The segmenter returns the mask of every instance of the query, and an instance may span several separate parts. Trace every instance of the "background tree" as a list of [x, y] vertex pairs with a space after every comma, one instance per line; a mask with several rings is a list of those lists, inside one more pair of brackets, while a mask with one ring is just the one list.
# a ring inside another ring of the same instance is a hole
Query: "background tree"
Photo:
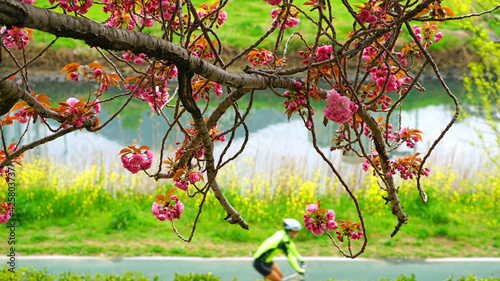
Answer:
[[[498, 47], [498, 37], [491, 32], [489, 27], [494, 28], [500, 28], [500, 21], [498, 17], [498, 13], [486, 14], [486, 18], [483, 22], [476, 18], [462, 23], [463, 28], [472, 35], [474, 47], [482, 59], [478, 62], [473, 62], [469, 64], [470, 74], [464, 76], [464, 84], [467, 89], [467, 103], [464, 116], [475, 114], [481, 114], [486, 124], [491, 130], [494, 136], [493, 141], [480, 130], [477, 134], [481, 140], [480, 144], [494, 165], [500, 166], [500, 156], [497, 150], [500, 144], [500, 130], [498, 126], [500, 103], [498, 98], [500, 94], [500, 86], [498, 83], [498, 73], [500, 73], [500, 50]], [[487, 1], [480, 3], [476, 3], [472, 1], [460, 1], [460, 9], [465, 10], [469, 7], [474, 7], [476, 14], [486, 5], [491, 5], [493, 1]], [[474, 98], [475, 92], [480, 94], [480, 99]]]
[[[5, 55], [19, 66], [16, 72], [0, 76], [2, 127], [16, 122], [31, 123], [16, 143], [7, 144], [2, 130], [3, 151], [0, 155], [0, 168], [8, 181], [10, 164], [19, 164], [23, 153], [45, 143], [78, 130], [100, 132], [135, 98], [148, 103], [154, 113], [164, 117], [161, 151], [153, 152], [148, 147], [131, 145], [120, 151], [123, 167], [133, 173], [143, 172], [155, 180], [172, 179], [177, 189], [187, 192], [190, 197], [202, 196], [199, 212], [189, 237], [185, 238], [175, 228], [175, 220], [181, 217], [185, 205], [174, 194], [175, 189], [156, 196], [151, 210], [159, 220], [169, 220], [181, 239], [191, 241], [206, 198], [211, 190], [227, 213], [226, 220], [248, 230], [248, 224], [226, 199], [217, 180], [217, 172], [244, 150], [249, 131], [244, 121], [252, 107], [252, 99], [257, 90], [269, 89], [284, 100], [284, 111], [287, 116], [298, 114], [312, 137], [313, 145], [351, 197], [358, 210], [359, 223], [335, 219], [335, 212], [320, 207], [320, 202], [308, 204], [304, 219], [305, 226], [317, 236], [325, 233], [345, 256], [355, 257], [362, 253], [367, 243], [365, 224], [355, 196], [335, 167], [318, 147], [316, 131], [317, 125], [311, 116], [322, 106], [325, 123], [332, 121], [341, 126], [333, 133], [332, 148], [364, 158], [364, 170], [371, 170], [386, 194], [383, 198], [398, 221], [390, 236], [395, 235], [408, 218], [399, 199], [395, 178], [398, 174], [404, 180], [416, 179], [416, 186], [423, 202], [428, 199], [420, 183], [420, 177], [429, 175], [429, 169], [424, 167], [427, 159], [459, 114], [459, 103], [447, 86], [427, 48], [444, 37], [438, 29], [442, 21], [463, 19], [472, 15], [455, 17], [453, 10], [441, 5], [441, 0], [409, 1], [370, 1], [357, 5], [344, 1], [337, 3], [326, 0], [313, 0], [299, 5], [287, 0], [269, 0], [272, 23], [262, 37], [226, 62], [222, 57], [222, 45], [216, 30], [231, 16], [224, 12], [224, 6], [232, 4], [228, 0], [195, 6], [192, 1], [157, 0], [50, 1], [51, 8], [36, 8], [31, 0], [0, 0], [1, 41]], [[29, 65], [46, 51], [28, 60], [25, 51], [32, 37], [33, 30], [83, 41], [90, 48], [97, 50], [112, 69], [111, 73], [99, 63], [82, 64], [72, 61], [61, 67], [69, 80], [83, 80], [94, 83], [87, 96], [75, 98], [53, 105], [48, 94], [31, 92], [28, 71]], [[391, 153], [401, 145], [412, 147], [422, 139], [422, 131], [407, 127], [399, 121], [391, 125], [389, 116], [399, 114], [412, 89], [425, 91], [418, 81], [426, 68], [430, 68], [448, 94], [456, 109], [448, 125], [427, 151], [395, 159]], [[342, 42], [339, 38], [334, 24], [335, 12], [341, 6], [349, 11], [353, 21], [353, 29]], [[46, 126], [53, 134], [30, 143], [21, 144], [23, 137], [33, 126]], [[175, 154], [167, 157], [164, 143], [176, 129], [184, 135]], [[118, 99], [123, 105], [107, 120], [99, 120], [100, 105]], [[244, 128], [246, 139], [235, 155], [225, 155], [234, 141], [236, 128]], [[292, 41], [301, 47], [302, 63], [292, 66], [288, 49]], [[217, 126], [218, 119], [232, 110], [235, 114], [233, 126], [222, 131]], [[297, 27], [302, 20], [314, 24], [316, 31], [311, 37], [298, 31], [284, 32]], [[99, 23], [86, 16], [89, 9], [102, 9], [108, 18]], [[222, 86], [227, 94], [212, 113], [207, 111], [213, 95], [222, 96]], [[249, 64], [242, 72], [228, 70], [237, 60], [248, 60]], [[104, 100], [103, 93], [115, 86], [124, 88], [123, 92]], [[340, 242], [347, 240], [349, 252], [344, 252], [329, 232], [336, 230]], [[214, 142], [226, 142], [220, 157], [214, 158]], [[361, 238], [364, 242], [357, 253], [352, 253], [350, 241]], [[259, 47], [260, 43], [271, 38], [275, 45], [271, 51]], [[6, 221], [10, 217], [12, 206], [5, 202], [1, 206]], [[249, 106], [243, 110], [237, 103], [247, 94], [250, 98]], [[179, 83], [174, 91], [167, 88], [168, 81], [177, 78]], [[402, 44], [398, 41], [403, 31], [411, 39]], [[179, 118], [187, 114], [192, 122], [184, 125]], [[22, 59], [17, 58], [10, 49], [21, 49]], [[60, 125], [53, 129], [46, 120], [54, 119]], [[160, 163], [156, 169], [151, 165], [157, 156]], [[320, 81], [326, 82], [328, 89], [318, 86]], [[173, 111], [173, 118], [167, 118], [166, 111]], [[20, 83], [13, 82], [13, 75], [18, 75]], [[390, 99], [389, 93], [396, 94], [397, 99]]]

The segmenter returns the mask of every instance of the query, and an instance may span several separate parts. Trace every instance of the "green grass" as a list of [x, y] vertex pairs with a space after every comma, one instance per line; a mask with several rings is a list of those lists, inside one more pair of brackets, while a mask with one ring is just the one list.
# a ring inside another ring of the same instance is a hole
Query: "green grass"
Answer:
[[[185, 243], [179, 239], [172, 229], [169, 222], [160, 222], [151, 213], [153, 198], [162, 188], [168, 190], [170, 186], [151, 182], [142, 175], [131, 176], [93, 167], [78, 174], [70, 168], [45, 161], [31, 161], [16, 170], [16, 211], [19, 248], [15, 249], [22, 255], [58, 254], [75, 255], [136, 256], [140, 255], [153, 256], [161, 255], [218, 257], [223, 256], [246, 256], [257, 248], [260, 243], [280, 227], [282, 219], [287, 217], [302, 218], [304, 211], [304, 202], [314, 202], [320, 198], [323, 207], [335, 210], [337, 219], [359, 220], [352, 202], [346, 194], [339, 192], [338, 182], [318, 172], [318, 176], [305, 181], [301, 172], [285, 170], [279, 171], [269, 179], [257, 175], [251, 179], [237, 174], [231, 167], [222, 172], [219, 179], [229, 200], [251, 226], [249, 231], [228, 224], [222, 219], [226, 214], [211, 195], [204, 208], [192, 243]], [[428, 204], [421, 203], [413, 183], [402, 182], [400, 190], [401, 201], [410, 219], [393, 239], [388, 238], [397, 221], [381, 198], [382, 194], [373, 178], [369, 176], [366, 184], [356, 193], [364, 215], [369, 243], [363, 257], [397, 257], [414, 258], [437, 257], [500, 256], [499, 247], [500, 234], [497, 230], [499, 221], [500, 171], [496, 169], [486, 174], [476, 174], [473, 181], [456, 180], [457, 176], [450, 170], [433, 171], [431, 178], [423, 182], [429, 196]], [[329, 256], [340, 255], [326, 236], [318, 237], [303, 229], [297, 239], [300, 252], [306, 256]], [[200, 198], [191, 199], [178, 190], [177, 194], [186, 206], [181, 220], [176, 221], [176, 226], [183, 236], [189, 237]], [[6, 185], [2, 184], [0, 194], [6, 194]], [[250, 187], [243, 196], [242, 185]], [[360, 242], [355, 241], [354, 248], [359, 250]], [[330, 187], [320, 191], [323, 186]]]
[[[23, 268], [17, 269], [15, 273], [9, 272], [7, 267], [0, 269], [0, 280], [11, 281], [50, 281], [55, 280], [66, 281], [70, 280], [95, 281], [131, 281], [135, 280], [142, 281], [150, 280], [142, 275], [140, 272], [134, 273], [126, 272], [121, 275], [109, 274], [101, 274], [91, 275], [90, 273], [82, 274], [78, 274], [69, 272], [65, 272], [61, 274], [49, 274], [46, 269], [38, 270]], [[200, 274], [192, 273], [184, 275], [176, 273], [173, 281], [221, 281], [222, 279], [210, 273], [206, 274]], [[473, 275], [460, 277], [455, 281], [498, 281], [500, 279], [495, 277], [485, 278], [479, 278]], [[403, 274], [393, 279], [389, 278], [378, 279], [378, 281], [417, 281], [414, 275], [408, 277]], [[334, 278], [330, 278], [325, 281], [341, 281], [338, 279]], [[446, 281], [451, 281], [456, 280], [452, 277], [446, 279]], [[155, 276], [153, 280], [163, 280], [156, 276]], [[237, 281], [236, 277], [233, 281]]]
[[[247, 47], [252, 43], [256, 41], [271, 27], [272, 19], [269, 12], [274, 7], [261, 0], [247, 1], [243, 10], [240, 1], [230, 0], [224, 9], [228, 15], [227, 21], [216, 31], [224, 46], [230, 48], [242, 49]], [[351, 16], [340, 0], [333, 0], [332, 2], [334, 20], [333, 21], [339, 41], [344, 41], [351, 30], [353, 21]], [[302, 33], [309, 44], [313, 44], [318, 28], [305, 17], [301, 16], [301, 22], [299, 26], [286, 30], [285, 35], [285, 41], [295, 31], [299, 31]], [[87, 51], [83, 42], [65, 38], [60, 38], [54, 47], [58, 48], [75, 49], [80, 52], [87, 52], [88, 55], [95, 56], [96, 54]], [[463, 41], [452, 36], [445, 36], [440, 44], [435, 44], [431, 49], [443, 49], [463, 44]], [[95, 4], [89, 11], [86, 16], [100, 22], [106, 20], [109, 14], [105, 14], [102, 10], [102, 6]], [[49, 34], [35, 31], [35, 39], [38, 43], [45, 44], [53, 40], [55, 37]], [[295, 51], [305, 48], [301, 40], [297, 37], [290, 42], [289, 50]], [[276, 35], [273, 35], [260, 44], [261, 49], [263, 47], [270, 49], [274, 48]], [[445, 30], [461, 30], [460, 23], [453, 21], [444, 24], [442, 28]], [[157, 23], [154, 27], [143, 30], [157, 36], [162, 33]], [[308, 12], [310, 6], [302, 5], [308, 0], [301, 0], [293, 2], [299, 7]], [[47, 1], [39, 1], [36, 6], [45, 8], [51, 6]], [[193, 3], [198, 6], [206, 2], [211, 3], [214, 1], [195, 0]], [[311, 17], [316, 20], [319, 17], [317, 11], [309, 13]], [[351, 5], [357, 5], [364, 1], [351, 1]], [[498, 29], [494, 24], [491, 28]], [[61, 9], [56, 9], [57, 12], [61, 12]]]

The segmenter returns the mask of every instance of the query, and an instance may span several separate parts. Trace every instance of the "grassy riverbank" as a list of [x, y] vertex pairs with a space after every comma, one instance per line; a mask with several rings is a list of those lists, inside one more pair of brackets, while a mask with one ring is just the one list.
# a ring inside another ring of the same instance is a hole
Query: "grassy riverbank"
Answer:
[[[0, 280], [7, 281], [50, 281], [54, 280], [65, 281], [75, 280], [90, 281], [144, 281], [151, 280], [140, 273], [125, 272], [123, 275], [110, 274], [99, 274], [93, 275], [89, 273], [85, 274], [79, 274], [68, 272], [60, 274], [51, 274], [44, 270], [38, 270], [23, 268], [17, 269], [15, 274], [8, 272], [6, 267], [0, 269]], [[210, 273], [206, 274], [194, 274], [194, 273], [183, 275], [175, 273], [174, 281], [222, 281], [222, 279]], [[459, 277], [456, 279], [452, 277], [442, 281], [499, 281], [500, 279], [495, 277], [487, 278], [479, 278], [473, 275]], [[417, 281], [414, 276], [407, 276], [403, 274], [393, 279], [389, 278], [385, 278], [374, 280], [375, 281]], [[329, 278], [324, 281], [343, 281], [335, 278]], [[154, 281], [163, 280], [163, 279], [155, 276]], [[233, 281], [237, 281], [236, 277]]]
[[[79, 274], [68, 272], [60, 274], [51, 274], [44, 270], [38, 270], [23, 268], [18, 269], [15, 274], [8, 272], [6, 267], [0, 269], [0, 280], [7, 281], [50, 281], [54, 280], [65, 281], [75, 280], [90, 281], [144, 281], [151, 280], [140, 273], [125, 272], [123, 275], [110, 274], [99, 274], [93, 275], [89, 273], [85, 274]], [[222, 279], [210, 273], [206, 274], [194, 274], [194, 273], [183, 275], [175, 273], [174, 281], [222, 281]], [[499, 281], [500, 279], [495, 277], [487, 278], [479, 278], [473, 275], [459, 277], [456, 279], [452, 277], [442, 281]], [[417, 281], [414, 276], [407, 276], [403, 274], [393, 279], [389, 278], [385, 278], [374, 280], [375, 281]], [[343, 281], [335, 278], [329, 278], [324, 281]], [[155, 281], [164, 279], [158, 277], [154, 277]], [[237, 281], [236, 277], [233, 281]]]
[[[63, 166], [46, 161], [32, 160], [16, 170], [16, 214], [18, 218], [16, 232], [16, 249], [20, 255], [54, 255], [127, 256], [200, 256], [204, 257], [247, 256], [267, 237], [280, 228], [280, 221], [286, 217], [302, 218], [305, 203], [322, 199], [322, 206], [335, 210], [337, 218], [358, 221], [353, 204], [346, 194], [342, 192], [334, 179], [322, 176], [320, 172], [312, 180], [304, 181], [300, 172], [285, 170], [279, 171], [269, 179], [258, 176], [251, 179], [241, 178], [230, 168], [220, 175], [228, 198], [250, 224], [249, 232], [223, 221], [224, 212], [213, 197], [209, 196], [204, 208], [192, 243], [185, 243], [179, 239], [172, 229], [170, 223], [158, 221], [151, 213], [153, 198], [161, 188], [169, 190], [170, 186], [161, 186], [145, 177], [118, 173], [95, 166], [78, 173], [73, 167]], [[400, 194], [403, 206], [411, 219], [392, 240], [389, 236], [397, 222], [381, 198], [381, 194], [372, 176], [360, 189], [356, 191], [366, 224], [369, 243], [363, 257], [400, 257], [404, 258], [500, 256], [499, 210], [500, 190], [500, 169], [492, 169], [487, 173], [478, 173], [469, 180], [462, 180], [454, 171], [443, 169], [433, 172], [430, 178], [422, 180], [429, 196], [429, 202], [425, 205], [421, 203], [413, 183], [401, 183]], [[335, 256], [340, 255], [326, 236], [317, 237], [304, 230], [298, 236], [298, 248], [303, 256]], [[175, 224], [183, 236], [188, 237], [197, 211], [198, 198], [191, 199], [181, 192], [177, 193], [186, 206], [181, 219]], [[0, 194], [6, 194], [6, 184], [2, 183]], [[251, 188], [243, 191], [241, 187], [248, 183]], [[6, 239], [7, 233], [2, 232], [0, 239]], [[359, 249], [360, 243], [354, 241], [354, 248]], [[7, 244], [0, 245], [3, 253]]]
[[[224, 9], [228, 14], [227, 22], [216, 30], [222, 44], [222, 58], [226, 61], [257, 40], [271, 27], [272, 20], [270, 13], [272, 6], [263, 1], [246, 1], [244, 10], [238, 1], [229, 1]], [[465, 71], [468, 63], [480, 59], [475, 53], [469, 38], [472, 34], [465, 31], [458, 21], [451, 21], [443, 24], [439, 29], [446, 35], [439, 43], [431, 46], [430, 51], [441, 69], [445, 71], [453, 70], [459, 72]], [[69, 62], [77, 62], [83, 64], [97, 61], [108, 67], [107, 61], [99, 58], [99, 53], [92, 49], [88, 49], [84, 42], [67, 38], [59, 38], [54, 45], [30, 66], [31, 72], [45, 75], [56, 72]], [[336, 7], [333, 21], [339, 41], [345, 41], [347, 35], [352, 28], [352, 17], [339, 0], [334, 0], [331, 4]], [[27, 59], [37, 56], [56, 36], [34, 30], [34, 40], [28, 47]], [[285, 40], [294, 32], [300, 31], [310, 45], [314, 40], [317, 28], [304, 17], [302, 17], [300, 27], [285, 30]], [[307, 48], [297, 35], [289, 44], [287, 57], [289, 58], [288, 63], [291, 67], [301, 63], [302, 59], [297, 52]], [[95, 5], [89, 11], [88, 16], [99, 21], [105, 21], [109, 15], [102, 13], [102, 6]], [[272, 50], [275, 44], [276, 35], [272, 35], [264, 41], [257, 47]], [[232, 67], [230, 71], [241, 71], [248, 64], [244, 56]], [[151, 28], [147, 28], [143, 31], [158, 36], [162, 34], [158, 24]], [[9, 59], [5, 59], [2, 65], [6, 70], [16, 69], [15, 63]], [[452, 9], [458, 12], [460, 3], [453, 0], [445, 4]], [[493, 34], [500, 34], [499, 25], [489, 24]], [[35, 4], [40, 7], [50, 7], [49, 3], [44, 1]], [[402, 41], [410, 41], [407, 32], [403, 30]], [[197, 0], [192, 2], [198, 6], [207, 1]], [[306, 0], [294, 1], [301, 8]], [[313, 12], [311, 17], [318, 18], [317, 12]], [[16, 50], [12, 50], [19, 57], [23, 56]], [[353, 5], [363, 1], [354, 1]], [[282, 48], [277, 52], [281, 55]], [[59, 8], [53, 11], [61, 12]]]
[[[227, 21], [215, 30], [219, 38], [226, 48], [233, 49], [243, 49], [260, 38], [271, 28], [273, 20], [270, 13], [273, 8], [277, 8], [261, 0], [255, 1], [246, 1], [243, 9], [240, 2], [235, 0], [230, 0], [223, 9], [227, 14]], [[348, 33], [353, 29], [353, 19], [347, 8], [343, 5], [341, 0], [332, 0], [331, 5], [335, 7], [332, 22], [336, 29], [336, 35], [339, 41], [344, 41], [347, 39]], [[300, 15], [301, 24], [297, 27], [285, 30], [285, 38], [290, 37], [293, 32], [301, 32], [305, 40], [312, 44], [314, 41], [317, 31], [317, 27], [304, 16]], [[449, 49], [459, 44], [463, 44], [462, 39], [452, 35], [453, 36], [446, 36], [442, 39], [441, 43], [431, 47], [433, 49]], [[86, 16], [97, 21], [103, 21], [107, 20], [110, 14], [103, 13], [102, 6], [97, 4], [90, 8]], [[54, 46], [57, 48], [66, 48], [73, 49], [85, 46], [83, 42], [65, 38], [61, 38]], [[310, 6], [302, 5], [309, 0], [298, 0], [293, 3], [308, 12], [309, 16], [315, 20], [320, 16], [317, 11], [309, 12]], [[462, 30], [460, 24], [455, 21], [451, 21], [442, 24], [441, 29], [448, 31], [455, 31]], [[35, 39], [41, 43], [50, 43], [55, 37], [46, 33], [35, 32]], [[274, 47], [277, 36], [272, 35], [262, 42], [259, 46], [271, 49]], [[153, 27], [145, 28], [144, 32], [161, 37], [161, 29], [160, 25], [156, 23]], [[292, 40], [289, 49], [292, 50], [304, 49], [303, 42], [299, 39]], [[457, 12], [460, 3], [453, 1], [447, 1], [446, 6]], [[192, 0], [193, 3], [197, 8], [205, 3], [212, 3], [216, 1], [196, 0]], [[46, 8], [53, 6], [47, 1], [41, 1], [34, 6]], [[367, 1], [358, 0], [349, 2], [352, 6], [360, 4]], [[62, 9], [58, 8], [52, 10], [61, 13]], [[409, 38], [407, 34], [402, 37]]]

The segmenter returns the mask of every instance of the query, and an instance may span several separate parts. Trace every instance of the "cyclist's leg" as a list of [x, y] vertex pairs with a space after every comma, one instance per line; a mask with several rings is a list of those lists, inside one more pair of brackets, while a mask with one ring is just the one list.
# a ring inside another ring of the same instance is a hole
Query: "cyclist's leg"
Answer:
[[265, 279], [268, 279], [272, 281], [281, 281], [281, 276], [273, 268], [274, 263], [272, 262], [267, 263], [262, 261], [262, 260], [258, 259], [254, 260], [254, 265], [255, 269], [265, 277]]
[[273, 272], [276, 272], [280, 277], [280, 279], [283, 278], [284, 275], [279, 267], [276, 263], [274, 263], [271, 266], [271, 270], [272, 268]]
[[268, 280], [275, 281], [281, 281], [282, 279], [282, 278], [277, 272], [273, 270], [269, 275], [268, 275], [264, 277]]

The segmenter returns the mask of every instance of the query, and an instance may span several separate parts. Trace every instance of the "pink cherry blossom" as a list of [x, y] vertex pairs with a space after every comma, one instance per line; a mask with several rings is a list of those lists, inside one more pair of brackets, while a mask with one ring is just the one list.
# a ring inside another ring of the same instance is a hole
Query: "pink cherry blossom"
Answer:
[[3, 42], [7, 48], [16, 47], [20, 50], [23, 49], [28, 45], [29, 41], [29, 33], [21, 27], [19, 27], [11, 26], [9, 30], [5, 27], [0, 28], [0, 34], [5, 34], [5, 37], [3, 38]]
[[320, 225], [323, 226], [323, 230], [318, 224], [310, 224], [306, 226], [307, 229], [311, 231], [314, 235], [319, 236], [323, 234], [324, 232], [325, 225], [324, 224]]
[[326, 99], [327, 103], [327, 107], [322, 110], [326, 118], [340, 124], [350, 121], [352, 119], [352, 115], [358, 110], [358, 106], [354, 103], [350, 101], [348, 97], [340, 96], [336, 90], [333, 89], [329, 91], [328, 90]]
[[330, 59], [331, 53], [333, 52], [333, 48], [332, 45], [325, 45], [318, 48], [317, 53], [315, 58], [318, 62], [323, 61]]
[[306, 211], [312, 213], [316, 212], [318, 209], [318, 205], [316, 204], [310, 203], [312, 204], [310, 204], [306, 207]]
[[99, 99], [97, 99], [94, 101], [94, 105], [93, 107], [97, 114], [99, 114], [101, 110], [101, 106], [99, 102]]
[[188, 189], [188, 184], [186, 180], [181, 180], [177, 179], [174, 184], [176, 187], [182, 190], [187, 191]]
[[8, 222], [11, 217], [11, 213], [10, 210], [4, 210], [2, 211], [4, 212], [0, 211], [0, 224], [3, 224]]
[[172, 195], [169, 200], [166, 201], [166, 205], [160, 204], [153, 202], [152, 209], [152, 213], [156, 216], [158, 220], [163, 221], [168, 220], [172, 221], [175, 219], [180, 219], [181, 215], [184, 210], [184, 204], [180, 201], [178, 197], [174, 195]]
[[157, 218], [161, 221], [165, 221], [167, 218], [168, 217], [164, 214], [161, 214], [157, 215]]
[[34, 114], [32, 113], [25, 112], [25, 108], [22, 108], [18, 110], [20, 111], [14, 114], [15, 117], [19, 117], [18, 121], [23, 124], [28, 122], [30, 117]]
[[189, 179], [190, 183], [194, 184], [195, 183], [199, 181], [200, 179], [199, 175], [197, 174], [199, 173], [193, 172], [195, 173], [191, 173], [189, 176]]
[[139, 166], [143, 164], [145, 160], [143, 154], [135, 154], [130, 160], [130, 164], [135, 166]]
[[332, 231], [336, 229], [337, 229], [337, 223], [333, 220], [329, 220], [326, 225], [326, 230], [328, 231]]
[[224, 11], [223, 10], [220, 14], [217, 22], [219, 24], [215, 27], [219, 28], [219, 26], [223, 24], [226, 21], [227, 17], [227, 13]]
[[443, 37], [443, 36], [442, 32], [439, 32], [435, 34], [435, 36], [434, 40], [436, 43], [442, 39]]
[[358, 15], [358, 19], [363, 23], [365, 23], [370, 15], [370, 12], [366, 10], [361, 10], [363, 11], [360, 11]]
[[328, 221], [335, 220], [335, 212], [332, 210], [330, 209], [326, 211], [325, 216]]
[[124, 168], [128, 170], [132, 173], [135, 174], [144, 169], [145, 170], [149, 169], [151, 166], [153, 157], [153, 153], [149, 150], [148, 150], [143, 154], [139, 154], [139, 153], [134, 155], [129, 159], [126, 155], [122, 155], [121, 160]]
[[158, 216], [160, 213], [160, 209], [163, 209], [163, 204], [159, 204], [155, 202], [153, 202], [152, 209], [152, 211], [153, 215]]
[[180, 219], [181, 215], [184, 210], [184, 204], [180, 202], [176, 204], [175, 205], [171, 211], [172, 217], [173, 218], [169, 220], [176, 219]]
[[378, 20], [376, 16], [372, 15], [368, 17], [366, 21], [367, 23], [372, 24], [376, 23]]
[[69, 105], [70, 105], [71, 108], [74, 108], [77, 102], [78, 104], [79, 100], [73, 97], [71, 97], [65, 102]]
[[70, 75], [70, 79], [75, 81], [79, 81], [78, 78], [78, 73], [76, 72], [72, 72]]
[[281, 4], [282, 0], [264, 0], [264, 2], [267, 2], [271, 5], [275, 6]]
[[362, 59], [366, 60], [367, 61], [371, 61], [374, 57], [375, 59], [376, 53], [377, 55], [377, 51], [374, 47], [370, 46], [367, 46], [363, 51], [362, 55]]
[[214, 82], [212, 85], [215, 92], [216, 92], [216, 96], [219, 97], [221, 96], [223, 92], [222, 89], [222, 85]]

